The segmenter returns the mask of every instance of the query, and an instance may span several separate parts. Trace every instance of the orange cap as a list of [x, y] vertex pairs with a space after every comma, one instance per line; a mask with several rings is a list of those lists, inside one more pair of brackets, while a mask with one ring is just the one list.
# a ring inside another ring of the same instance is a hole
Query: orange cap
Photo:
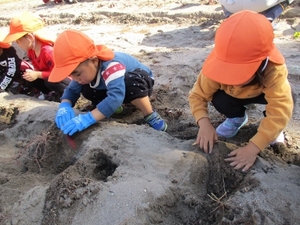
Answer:
[[49, 79], [50, 82], [58, 82], [62, 80], [71, 74], [80, 63], [93, 56], [96, 56], [100, 59], [105, 61], [113, 59], [114, 55], [113, 51], [108, 48], [104, 45], [95, 45], [93, 40], [86, 35], [81, 32], [74, 30], [67, 30], [59, 34], [55, 42], [53, 52], [55, 65], [50, 74]]
[[9, 43], [16, 40], [20, 38], [28, 33], [33, 33], [43, 28], [45, 26], [41, 17], [30, 12], [23, 12], [22, 14], [11, 19], [9, 27], [10, 30], [9, 33], [3, 41]]
[[273, 42], [274, 37], [272, 24], [264, 16], [256, 12], [244, 10], [234, 14], [224, 21], [217, 30], [215, 37], [215, 46], [214, 48], [204, 63], [202, 70], [203, 75], [217, 82], [230, 85], [239, 85], [248, 81], [255, 73], [264, 59], [269, 58], [269, 60], [277, 64], [283, 64], [285, 61], [282, 55], [276, 47]]
[[0, 48], [9, 48], [10, 46], [10, 44], [8, 43], [4, 43], [3, 41], [5, 37], [5, 36], [1, 31], [0, 34]]

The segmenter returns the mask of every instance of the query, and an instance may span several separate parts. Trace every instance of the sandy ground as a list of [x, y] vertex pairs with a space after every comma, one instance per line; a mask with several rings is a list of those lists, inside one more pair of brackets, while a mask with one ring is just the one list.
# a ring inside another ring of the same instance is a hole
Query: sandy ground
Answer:
[[[145, 0], [133, 1], [80, 1], [75, 4], [45, 4], [40, 0], [25, 0], [13, 3], [0, 4], [1, 12], [0, 20], [1, 30], [7, 32], [9, 18], [25, 10], [39, 13], [45, 20], [50, 30], [57, 34], [68, 28], [81, 30], [92, 37], [96, 43], [104, 43], [114, 50], [123, 51], [134, 55], [154, 71], [156, 78], [155, 90], [151, 99], [154, 107], [168, 121], [169, 127], [166, 133], [155, 131], [143, 122], [141, 113], [131, 106], [125, 106], [124, 113], [101, 122], [70, 138], [62, 134], [55, 126], [54, 119], [58, 103], [39, 100], [24, 96], [0, 92], [0, 225], [139, 225], [254, 224], [270, 225], [277, 224], [293, 225], [299, 224], [300, 198], [300, 124], [299, 100], [289, 126], [284, 130], [286, 146], [269, 147], [261, 153], [252, 169], [246, 173], [233, 170], [223, 159], [229, 151], [245, 144], [256, 131], [264, 108], [254, 104], [248, 111], [251, 120], [233, 139], [219, 139], [212, 154], [206, 155], [197, 146], [192, 146], [198, 131], [188, 106], [187, 96], [201, 68], [203, 62], [213, 46], [214, 33], [224, 18], [220, 5], [197, 1]], [[276, 44], [286, 58], [290, 81], [295, 86], [299, 99], [300, 87], [300, 40], [293, 38], [293, 34], [300, 29], [299, 1], [296, 1], [275, 24]], [[215, 127], [225, 119], [211, 107], [211, 119]], [[83, 101], [76, 108], [81, 109], [89, 102]]]

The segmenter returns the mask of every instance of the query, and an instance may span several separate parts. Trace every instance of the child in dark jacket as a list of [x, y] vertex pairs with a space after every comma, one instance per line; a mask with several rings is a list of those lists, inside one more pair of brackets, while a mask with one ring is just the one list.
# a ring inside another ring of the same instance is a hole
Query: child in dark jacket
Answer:
[[0, 32], [0, 91], [6, 91], [11, 92], [14, 94], [22, 94], [33, 95], [33, 89], [28, 86], [27, 81], [22, 78], [22, 74], [28, 69], [32, 68], [32, 66], [24, 60], [20, 59], [17, 53], [15, 48], [8, 43], [3, 43], [4, 34]]
[[15, 83], [13, 82], [17, 82], [22, 79], [21, 78], [21, 69], [20, 71], [21, 60], [18, 56], [15, 49], [11, 45], [7, 43], [3, 43], [3, 34], [1, 33], [0, 35], [2, 36], [0, 42], [0, 88], [2, 91], [6, 91]]

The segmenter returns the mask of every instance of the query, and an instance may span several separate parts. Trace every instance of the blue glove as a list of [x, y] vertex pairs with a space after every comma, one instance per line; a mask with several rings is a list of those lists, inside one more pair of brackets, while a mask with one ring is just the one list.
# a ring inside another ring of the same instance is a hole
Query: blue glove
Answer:
[[64, 134], [72, 135], [76, 132], [81, 131], [94, 124], [97, 122], [91, 113], [92, 112], [89, 112], [85, 114], [80, 114], [67, 122], [62, 128], [61, 130], [62, 130]]
[[64, 124], [70, 120], [75, 117], [75, 114], [71, 104], [68, 102], [64, 102], [60, 103], [58, 111], [57, 110], [55, 121], [58, 128], [60, 129], [62, 128]]

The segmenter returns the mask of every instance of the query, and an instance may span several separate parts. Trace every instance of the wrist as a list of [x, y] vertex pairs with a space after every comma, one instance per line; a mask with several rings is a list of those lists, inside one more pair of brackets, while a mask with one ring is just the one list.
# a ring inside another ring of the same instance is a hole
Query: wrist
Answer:
[[59, 106], [59, 108], [66, 107], [72, 107], [71, 103], [67, 101], [63, 101], [65, 102], [61, 102]]
[[91, 112], [88, 112], [87, 114], [88, 116], [88, 120], [91, 122], [89, 123], [93, 123], [92, 124], [97, 122], [97, 120], [96, 120]]
[[197, 121], [198, 126], [200, 127], [202, 125], [203, 126], [205, 124], [210, 123], [209, 119], [207, 117], [203, 117]]
[[36, 73], [36, 79], [40, 78], [43, 79], [45, 79], [43, 77], [43, 73], [39, 71], [34, 72]]
[[260, 149], [259, 147], [254, 144], [254, 143], [250, 141], [248, 144], [254, 153], [255, 152], [257, 154], [259, 154], [261, 150]]

